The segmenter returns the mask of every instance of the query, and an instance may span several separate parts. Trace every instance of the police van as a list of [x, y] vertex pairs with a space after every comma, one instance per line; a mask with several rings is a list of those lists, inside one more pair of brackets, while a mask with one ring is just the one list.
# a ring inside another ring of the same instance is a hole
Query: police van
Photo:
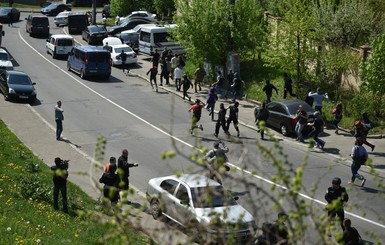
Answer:
[[101, 77], [108, 79], [111, 74], [111, 63], [112, 65], [111, 55], [109, 51], [102, 48], [103, 47], [89, 46], [75, 46], [69, 54], [67, 62], [67, 68], [69, 72], [71, 70], [79, 74], [82, 79], [85, 79], [90, 76]]
[[172, 40], [172, 36], [170, 34], [170, 30], [176, 27], [175, 23], [170, 25], [160, 26], [159, 25], [155, 26], [145, 26], [140, 29], [139, 34], [139, 51], [145, 54], [151, 54], [157, 49], [159, 53], [165, 49], [171, 50], [173, 54], [178, 54], [178, 55], [186, 53], [184, 49], [176, 42]]

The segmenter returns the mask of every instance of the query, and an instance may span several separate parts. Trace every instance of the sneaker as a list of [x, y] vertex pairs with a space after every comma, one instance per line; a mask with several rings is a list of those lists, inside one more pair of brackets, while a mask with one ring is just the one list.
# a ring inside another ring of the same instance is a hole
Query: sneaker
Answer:
[[203, 130], [203, 126], [201, 124], [199, 127], [202, 132]]
[[361, 186], [364, 187], [366, 181], [365, 177], [361, 182]]
[[240, 137], [240, 133], [238, 131], [237, 133], [237, 137]]
[[247, 100], [248, 95], [246, 93], [244, 96], [245, 101], [246, 100]]
[[335, 134], [339, 135], [337, 134], [339, 134], [338, 130], [335, 130]]
[[324, 147], [325, 143], [322, 143], [320, 147], [322, 150]]
[[375, 145], [374, 145], [371, 147], [372, 151], [373, 152], [375, 148]]
[[348, 181], [348, 184], [354, 184], [354, 182], [352, 181]]
[[217, 137], [218, 137], [218, 134], [214, 133], [214, 136]]
[[193, 134], [193, 130], [191, 128], [190, 130], [191, 136]]

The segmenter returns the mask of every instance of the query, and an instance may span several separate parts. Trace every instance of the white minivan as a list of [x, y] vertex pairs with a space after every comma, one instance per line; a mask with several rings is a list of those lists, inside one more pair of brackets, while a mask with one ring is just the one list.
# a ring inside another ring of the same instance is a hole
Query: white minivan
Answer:
[[173, 54], [178, 54], [178, 55], [186, 53], [184, 49], [176, 42], [171, 40], [170, 32], [168, 31], [176, 27], [175, 23], [170, 25], [162, 26], [144, 26], [140, 29], [139, 34], [139, 51], [146, 54], [150, 54], [157, 49], [159, 53], [165, 49], [171, 50]]
[[52, 57], [55, 58], [58, 56], [62, 55], [63, 56], [67, 56], [71, 51], [74, 46], [74, 41], [73, 37], [69, 35], [59, 34], [54, 34], [56, 35], [51, 35], [46, 41], [46, 52], [52, 54]]

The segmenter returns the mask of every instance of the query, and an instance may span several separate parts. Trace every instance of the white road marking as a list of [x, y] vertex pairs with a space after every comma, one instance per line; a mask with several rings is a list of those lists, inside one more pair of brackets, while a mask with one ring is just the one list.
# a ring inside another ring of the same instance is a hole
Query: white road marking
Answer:
[[[152, 128], [162, 133], [178, 142], [179, 142], [191, 148], [196, 148], [189, 143], [182, 140], [172, 135], [142, 118], [130, 111], [109, 99], [86, 85], [80, 81], [75, 77], [71, 74], [65, 70], [61, 68], [48, 59], [40, 53], [27, 42], [21, 35], [20, 30], [18, 32], [19, 36], [23, 42], [27, 45], [35, 52], [45, 60], [56, 68], [58, 69], [78, 83], [87, 89], [120, 109], [141, 121]], [[241, 171], [250, 175], [265, 182], [280, 188], [287, 190], [287, 188], [270, 180], [258, 175], [256, 175], [249, 171], [241, 168], [229, 162], [228, 164], [240, 171]], [[385, 225], [379, 223], [368, 219], [350, 212], [344, 212], [358, 219], [365, 221], [385, 229]], [[298, 194], [304, 198], [322, 205], [326, 205], [326, 203], [317, 199], [311, 197], [301, 193]], [[89, 159], [93, 159], [85, 153], [78, 149], [74, 148], [87, 157]], [[54, 130], [54, 127], [45, 120], [43, 120], [48, 126]]]

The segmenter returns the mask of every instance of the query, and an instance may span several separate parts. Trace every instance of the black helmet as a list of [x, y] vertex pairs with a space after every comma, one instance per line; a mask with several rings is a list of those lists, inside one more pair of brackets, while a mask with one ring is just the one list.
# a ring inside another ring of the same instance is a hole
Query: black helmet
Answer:
[[341, 185], [341, 179], [339, 177], [335, 177], [334, 179], [333, 177], [332, 184]]
[[198, 98], [197, 100], [196, 98], [195, 103], [200, 103], [201, 102]]

